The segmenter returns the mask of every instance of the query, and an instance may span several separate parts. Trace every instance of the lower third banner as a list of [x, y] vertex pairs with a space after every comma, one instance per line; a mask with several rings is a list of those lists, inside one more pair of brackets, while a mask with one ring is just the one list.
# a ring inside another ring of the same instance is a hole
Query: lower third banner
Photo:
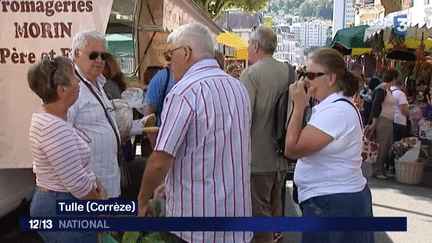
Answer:
[[407, 231], [407, 217], [386, 217], [331, 218], [283, 217], [272, 218], [258, 217], [179, 217], [157, 218], [131, 217], [52, 217], [48, 218], [44, 217], [22, 217], [20, 220], [20, 231], [129, 231], [271, 231], [275, 232], [286, 231]]

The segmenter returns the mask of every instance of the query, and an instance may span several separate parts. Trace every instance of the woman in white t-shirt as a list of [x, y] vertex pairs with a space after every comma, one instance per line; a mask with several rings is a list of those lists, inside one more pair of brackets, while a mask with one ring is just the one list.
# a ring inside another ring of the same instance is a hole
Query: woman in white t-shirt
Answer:
[[[372, 217], [371, 194], [361, 170], [362, 158], [362, 125], [359, 111], [353, 106], [351, 97], [359, 90], [359, 79], [346, 69], [346, 64], [341, 54], [333, 49], [323, 48], [310, 54], [305, 77], [290, 86], [290, 90], [294, 103], [294, 107], [287, 132], [285, 152], [286, 156], [298, 160], [294, 174], [294, 181], [298, 188], [298, 197], [303, 217]], [[374, 242], [373, 232], [331, 232], [302, 232], [302, 242]], [[306, 126], [302, 128], [303, 111], [311, 96], [321, 102], [313, 108], [311, 119]]]

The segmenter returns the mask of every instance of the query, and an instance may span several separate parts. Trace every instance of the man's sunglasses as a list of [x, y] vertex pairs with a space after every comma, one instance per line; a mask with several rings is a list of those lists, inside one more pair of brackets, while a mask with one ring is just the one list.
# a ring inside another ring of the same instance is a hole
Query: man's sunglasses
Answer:
[[325, 73], [321, 72], [313, 73], [315, 72], [303, 72], [301, 76], [303, 76], [310, 80], [312, 80], [318, 77], [325, 75]]
[[90, 60], [94, 60], [98, 58], [100, 54], [101, 59], [104, 61], [107, 59], [108, 53], [106, 52], [99, 52], [101, 53], [94, 51], [93, 51], [88, 55], [90, 56], [88, 56]]

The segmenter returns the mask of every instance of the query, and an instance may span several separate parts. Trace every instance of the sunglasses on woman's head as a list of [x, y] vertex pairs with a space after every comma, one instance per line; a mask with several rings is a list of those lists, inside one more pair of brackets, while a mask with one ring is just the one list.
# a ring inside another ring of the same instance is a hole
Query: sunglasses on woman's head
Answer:
[[325, 75], [325, 73], [321, 72], [313, 73], [315, 72], [304, 72], [302, 73], [303, 75], [304, 76], [310, 80], [312, 80], [318, 77]]
[[94, 60], [98, 58], [100, 54], [102, 60], [105, 61], [107, 59], [108, 53], [106, 52], [99, 52], [93, 51], [88, 55], [90, 56], [88, 56], [90, 60]]

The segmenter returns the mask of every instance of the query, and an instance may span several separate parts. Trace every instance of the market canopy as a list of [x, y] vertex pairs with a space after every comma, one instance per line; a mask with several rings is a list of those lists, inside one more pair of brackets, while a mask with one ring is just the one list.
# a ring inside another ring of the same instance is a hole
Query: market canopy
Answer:
[[125, 35], [115, 34], [110, 34], [112, 35], [107, 35], [106, 38], [108, 45], [108, 52], [109, 52], [114, 55], [119, 57], [124, 56], [133, 56], [134, 52], [134, 45], [133, 38], [129, 36]]
[[331, 48], [339, 49], [345, 55], [360, 55], [371, 51], [371, 43], [365, 43], [364, 40], [365, 30], [370, 26], [366, 25], [357, 26], [338, 30], [330, 44]]
[[[408, 38], [406, 39], [405, 39], [404, 43], [407, 48], [412, 48], [417, 49], [419, 46], [421, 42], [420, 40], [417, 40], [413, 38]], [[423, 40], [423, 44], [425, 45], [425, 50], [427, 50], [431, 48], [432, 46], [432, 39], [430, 38], [428, 38]], [[387, 48], [391, 48], [392, 46], [391, 44], [387, 44], [387, 43], [385, 44]]]
[[231, 32], [224, 30], [224, 32], [223, 32], [217, 36], [217, 41], [222, 44], [236, 48], [236, 59], [246, 59], [247, 61], [247, 51], [248, 43], [242, 39], [242, 38]]
[[391, 13], [382, 19], [375, 25], [368, 27], [365, 32], [364, 41], [369, 41], [375, 36], [383, 32], [384, 34], [384, 39], [387, 40], [393, 29], [395, 33], [403, 35], [407, 38], [412, 38], [420, 41], [423, 35], [425, 39], [426, 37], [432, 37], [432, 15], [431, 6], [419, 5], [414, 7], [400, 11]]

